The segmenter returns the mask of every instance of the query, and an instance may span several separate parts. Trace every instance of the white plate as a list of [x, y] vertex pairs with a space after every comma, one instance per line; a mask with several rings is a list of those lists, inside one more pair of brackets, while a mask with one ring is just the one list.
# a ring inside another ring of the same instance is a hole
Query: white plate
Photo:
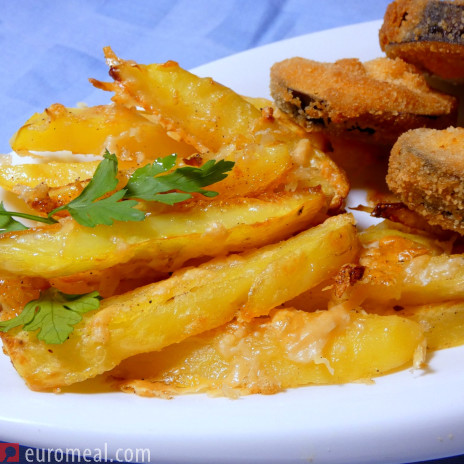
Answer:
[[[404, 371], [377, 379], [373, 385], [316, 386], [292, 390], [273, 396], [251, 396], [237, 400], [213, 399], [203, 395], [180, 397], [173, 400], [148, 399], [120, 393], [66, 394], [59, 395], [30, 392], [4, 356], [0, 357], [1, 383], [0, 436], [5, 441], [46, 448], [108, 449], [108, 457], [115, 457], [117, 449], [149, 448], [152, 462], [163, 463], [207, 464], [240, 463], [390, 464], [410, 462], [464, 453], [464, 347], [437, 352], [432, 358], [428, 372]], [[356, 56], [364, 60], [381, 55], [377, 40], [379, 21], [299, 37], [245, 52], [195, 69], [198, 74], [210, 76], [244, 94], [267, 97], [269, 68], [275, 61], [298, 55], [324, 61]]]

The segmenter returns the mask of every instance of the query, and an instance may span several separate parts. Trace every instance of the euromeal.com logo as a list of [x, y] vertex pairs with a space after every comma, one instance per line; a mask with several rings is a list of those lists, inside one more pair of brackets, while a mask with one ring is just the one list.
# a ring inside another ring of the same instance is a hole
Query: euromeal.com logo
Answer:
[[[63, 463], [91, 463], [95, 462], [134, 463], [142, 464], [150, 462], [151, 458], [151, 454], [149, 448], [120, 448], [116, 449], [114, 453], [109, 452], [107, 443], [101, 448], [86, 449], [72, 448], [26, 448], [21, 462], [34, 463], [48, 463], [52, 462]], [[0, 463], [20, 462], [20, 451], [19, 444], [15, 443], [0, 443]]]

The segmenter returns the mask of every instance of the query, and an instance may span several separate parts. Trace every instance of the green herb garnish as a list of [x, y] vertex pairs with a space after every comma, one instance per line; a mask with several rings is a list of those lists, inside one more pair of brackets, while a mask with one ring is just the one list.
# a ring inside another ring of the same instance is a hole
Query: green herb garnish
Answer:
[[173, 154], [156, 160], [152, 163], [134, 171], [124, 188], [109, 195], [117, 186], [118, 162], [116, 156], [106, 151], [104, 158], [98, 166], [93, 177], [78, 197], [67, 204], [55, 209], [49, 213], [47, 217], [36, 216], [24, 213], [6, 211], [2, 205], [0, 209], [0, 233], [27, 228], [12, 217], [20, 217], [50, 224], [58, 222], [52, 216], [61, 211], [67, 211], [79, 224], [90, 227], [102, 224], [107, 225], [112, 225], [114, 221], [142, 221], [145, 217], [145, 213], [137, 208], [138, 200], [154, 201], [172, 205], [191, 198], [191, 193], [199, 193], [207, 197], [213, 197], [217, 195], [215, 191], [204, 190], [203, 187], [213, 184], [227, 177], [227, 173], [233, 168], [234, 162], [221, 160], [217, 162], [212, 159], [200, 167], [182, 167], [170, 172], [177, 162], [177, 155]]
[[106, 152], [103, 159], [98, 166], [93, 177], [78, 197], [77, 197], [69, 203], [54, 210], [49, 213], [49, 218], [60, 211], [67, 210], [72, 217], [80, 224], [89, 227], [93, 227], [100, 224], [108, 225], [112, 225], [114, 220], [123, 221], [142, 221], [145, 216], [144, 212], [134, 208], [138, 202], [134, 200], [122, 201], [127, 190], [123, 189], [114, 193], [111, 196], [103, 197], [115, 189], [118, 183], [117, 175], [118, 169], [118, 162], [115, 155]]
[[100, 298], [98, 292], [95, 291], [84, 295], [69, 295], [61, 292], [54, 288], [50, 288], [40, 294], [40, 297], [27, 303], [21, 313], [12, 319], [0, 322], [0, 332], [6, 332], [16, 327], [23, 326], [23, 330], [30, 331], [39, 330], [37, 335], [38, 339], [43, 341], [48, 344], [60, 344], [67, 340], [67, 339], [74, 329], [74, 325], [81, 321], [84, 313], [97, 309], [100, 304]]
[[[0, 215], [0, 233], [22, 230], [27, 229], [27, 227], [21, 223], [15, 220], [8, 214], [4, 215]], [[0, 202], [0, 213], [8, 213], [4, 207], [3, 202]]]
[[[179, 168], [172, 172], [161, 176], [160, 174], [169, 171], [176, 163], [176, 155], [172, 155], [164, 158], [158, 159], [154, 162], [136, 170], [132, 175], [125, 188], [127, 190], [125, 198], [136, 198], [148, 201], [155, 201], [170, 204], [181, 202], [191, 197], [190, 193], [199, 193], [207, 197], [213, 197], [217, 195], [217, 192], [206, 190], [201, 188], [216, 183], [227, 177], [226, 172], [230, 171], [234, 165], [233, 162], [221, 160], [217, 162], [210, 160], [200, 167], [192, 167], [188, 166]], [[173, 190], [178, 190], [182, 192], [165, 193]]]

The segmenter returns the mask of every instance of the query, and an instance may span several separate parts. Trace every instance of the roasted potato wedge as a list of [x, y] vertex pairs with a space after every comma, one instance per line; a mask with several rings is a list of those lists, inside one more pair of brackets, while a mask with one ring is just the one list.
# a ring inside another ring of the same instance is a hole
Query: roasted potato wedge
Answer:
[[405, 266], [403, 275], [398, 279], [401, 303], [405, 305], [413, 305], [437, 302], [441, 302], [453, 299], [464, 298], [464, 255], [452, 255], [430, 256], [424, 255], [413, 259]]
[[[400, 223], [387, 220], [381, 222], [362, 231], [359, 237], [364, 247], [368, 248], [385, 245], [383, 252], [397, 254], [402, 249], [421, 249], [431, 255], [439, 255], [445, 253], [451, 254], [453, 243], [453, 237], [447, 236], [445, 238], [438, 234], [434, 234], [429, 230], [421, 230], [416, 227], [412, 228]], [[392, 239], [397, 245], [389, 248], [388, 244]]]
[[339, 215], [286, 241], [243, 254], [216, 259], [198, 267], [185, 269], [176, 273], [169, 279], [137, 289], [128, 293], [103, 300], [98, 311], [87, 313], [66, 342], [52, 347], [38, 340], [36, 334], [16, 329], [2, 335], [5, 351], [30, 388], [37, 390], [69, 385], [112, 369], [124, 359], [137, 354], [158, 350], [189, 337], [222, 325], [237, 317], [245, 319], [266, 315], [274, 308], [333, 275], [341, 265], [354, 259], [359, 248], [356, 232], [351, 215]]
[[398, 316], [382, 316], [347, 310], [340, 305], [328, 310], [309, 313], [303, 311], [282, 309], [274, 311], [269, 317], [257, 318], [247, 323], [234, 321], [220, 328], [195, 336], [157, 352], [142, 354], [125, 360], [109, 374], [123, 391], [133, 391], [144, 396], [157, 396], [159, 391], [170, 394], [203, 391], [229, 396], [254, 393], [272, 394], [287, 388], [313, 384], [344, 383], [356, 380], [365, 380], [420, 361], [424, 354], [425, 339], [420, 324]]
[[8, 163], [2, 163], [0, 166], [0, 186], [7, 191], [19, 194], [22, 189], [27, 188], [34, 188], [42, 184], [50, 188], [60, 187], [65, 185], [90, 179], [93, 175], [100, 161], [89, 161], [72, 163], [66, 162], [54, 162], [34, 164], [23, 164], [15, 165]]
[[[93, 177], [95, 171], [100, 161], [89, 161], [85, 162], [55, 162], [32, 164], [18, 164], [16, 165], [4, 163], [0, 165], [0, 186], [7, 191], [20, 195], [25, 188], [33, 189], [42, 186], [48, 189], [59, 189], [65, 187], [71, 188], [81, 182], [86, 182]], [[138, 162], [126, 161], [122, 161], [117, 164], [122, 171], [133, 169], [139, 166]]]
[[161, 126], [149, 120], [140, 112], [132, 108], [127, 108], [121, 105], [105, 105], [92, 107], [68, 108], [60, 104], [54, 104], [41, 113], [34, 114], [17, 132], [10, 141], [12, 149], [19, 154], [31, 154], [31, 152], [45, 152], [68, 151], [77, 154], [87, 154], [100, 155], [104, 153], [106, 149], [115, 154], [122, 160], [138, 160], [151, 159], [177, 152], [181, 156], [188, 156], [195, 152], [193, 147], [169, 137]]
[[155, 64], [145, 65], [123, 60], [117, 57], [110, 48], [106, 47], [104, 51], [114, 83], [104, 83], [94, 80], [90, 80], [96, 87], [115, 92], [113, 100], [119, 104], [131, 107], [140, 106], [158, 119], [159, 123], [169, 131], [177, 133], [179, 137], [203, 152], [210, 151], [216, 152], [225, 145], [233, 145], [239, 149], [254, 139], [254, 135], [262, 122], [261, 113], [258, 109], [233, 91], [209, 78], [201, 78], [181, 68], [176, 62], [170, 61], [164, 64]]
[[[325, 153], [312, 145], [310, 140], [304, 139], [295, 149], [298, 159], [294, 161], [286, 145], [282, 143], [269, 146], [253, 145], [242, 150], [234, 150], [229, 147], [215, 154], [210, 153], [181, 161], [180, 165], [191, 163], [200, 165], [209, 160], [222, 159], [235, 162], [234, 168], [226, 178], [214, 185], [214, 190], [220, 194], [219, 199], [256, 196], [265, 192], [293, 191], [320, 186], [330, 203], [330, 209], [335, 211], [339, 209], [348, 193], [349, 186], [345, 175]], [[51, 163], [47, 165], [20, 165], [14, 166], [5, 164], [0, 167], [0, 186], [17, 195], [31, 208], [46, 214], [59, 206], [66, 204], [79, 195], [87, 183], [88, 175], [94, 172], [98, 163], [94, 162], [84, 163]], [[118, 177], [123, 181], [127, 180], [137, 165], [129, 161], [121, 161]]]
[[[396, 306], [396, 309], [390, 308], [388, 310], [382, 309], [376, 309], [383, 314], [395, 314], [409, 319], [420, 324], [424, 331], [426, 337], [428, 350], [438, 350], [458, 346], [464, 344], [464, 300], [460, 301], [450, 301], [428, 304], [417, 306], [410, 306], [404, 307]], [[371, 307], [370, 312], [376, 312], [375, 307]]]
[[[169, 272], [179, 268], [191, 258], [222, 256], [231, 251], [238, 252], [278, 241], [313, 224], [322, 221], [327, 208], [326, 197], [318, 190], [311, 192], [288, 193], [264, 195], [258, 198], [238, 199], [220, 202], [206, 202], [169, 208], [165, 212], [149, 213], [143, 222], [118, 222], [110, 226], [85, 227], [70, 219], [64, 219], [58, 224], [0, 235], [0, 270], [14, 274], [52, 278], [91, 270], [96, 271], [132, 261], [138, 261], [155, 271]], [[119, 270], [124, 275], [124, 265]]]
[[450, 242], [441, 242], [426, 234], [417, 235], [411, 232], [406, 232], [407, 228], [400, 226], [396, 229], [377, 226], [360, 234], [360, 240], [364, 247], [360, 255], [359, 264], [364, 271], [355, 282], [347, 283], [345, 277], [349, 279], [350, 275], [340, 276], [335, 293], [349, 299], [357, 304], [361, 304], [366, 308], [376, 307], [388, 308], [437, 303], [464, 298], [464, 254], [449, 254]]

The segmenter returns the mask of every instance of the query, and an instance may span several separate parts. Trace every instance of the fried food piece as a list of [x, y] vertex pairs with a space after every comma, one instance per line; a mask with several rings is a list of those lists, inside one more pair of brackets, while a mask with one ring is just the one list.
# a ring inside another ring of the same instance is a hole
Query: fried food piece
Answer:
[[[93, 176], [100, 161], [68, 162], [55, 162], [35, 164], [21, 164], [15, 165], [8, 163], [2, 163], [0, 166], [0, 186], [7, 191], [12, 192], [18, 195], [22, 194], [25, 188], [33, 189], [40, 186], [52, 189], [66, 186], [73, 183], [83, 182], [87, 183]], [[141, 165], [135, 161], [119, 161], [118, 166], [120, 171], [133, 170]], [[123, 172], [119, 176], [126, 180], [128, 175]]]
[[400, 137], [391, 152], [387, 182], [391, 190], [400, 196], [401, 200], [411, 209], [422, 215], [430, 224], [440, 226], [445, 229], [453, 230], [464, 236], [464, 158], [463, 154], [464, 134], [464, 128], [449, 128], [441, 131], [426, 129], [419, 129], [407, 132]]
[[449, 79], [464, 78], [464, 38], [462, 34], [464, 29], [464, 0], [396, 0], [387, 7], [382, 27], [379, 32], [380, 46], [390, 58], [401, 58], [427, 72]]
[[295, 120], [309, 131], [325, 131], [334, 135], [360, 139], [369, 142], [392, 145], [401, 133], [413, 128], [425, 127], [444, 128], [453, 124], [456, 119], [456, 101], [453, 97], [431, 90], [423, 77], [415, 67], [399, 59], [380, 58], [363, 63], [356, 59], [345, 59], [330, 63], [323, 63], [296, 57], [274, 64], [271, 70], [271, 93], [278, 107], [282, 110], [292, 115]]
[[17, 315], [28, 302], [38, 298], [41, 290], [46, 290], [49, 286], [48, 282], [44, 279], [35, 277], [31, 278], [26, 277], [10, 276], [0, 273], [0, 320], [2, 321], [10, 319]]
[[91, 79], [92, 85], [107, 91], [115, 91], [114, 102], [130, 107], [141, 107], [174, 136], [196, 147], [200, 152], [217, 151], [224, 145], [233, 144], [238, 150], [255, 138], [256, 132], [269, 126], [268, 121], [262, 118], [261, 111], [232, 90], [216, 82], [210, 78], [201, 78], [183, 69], [174, 61], [158, 64], [143, 65], [118, 58], [108, 46], [104, 50], [107, 62], [110, 67], [110, 76], [114, 79], [114, 83], [106, 83]]
[[[387, 219], [373, 226], [369, 227], [360, 234], [360, 239], [364, 247], [370, 249], [374, 245], [381, 243], [386, 237], [389, 241], [393, 237], [399, 237], [409, 242], [408, 249], [414, 249], [417, 243], [433, 255], [439, 255], [444, 253], [451, 254], [453, 247], [454, 238], [446, 237], [441, 237], [430, 230], [428, 231], [398, 222]], [[390, 243], [384, 251], [386, 253], [395, 253], [399, 250], [395, 244]], [[410, 250], [405, 256], [411, 256]]]

